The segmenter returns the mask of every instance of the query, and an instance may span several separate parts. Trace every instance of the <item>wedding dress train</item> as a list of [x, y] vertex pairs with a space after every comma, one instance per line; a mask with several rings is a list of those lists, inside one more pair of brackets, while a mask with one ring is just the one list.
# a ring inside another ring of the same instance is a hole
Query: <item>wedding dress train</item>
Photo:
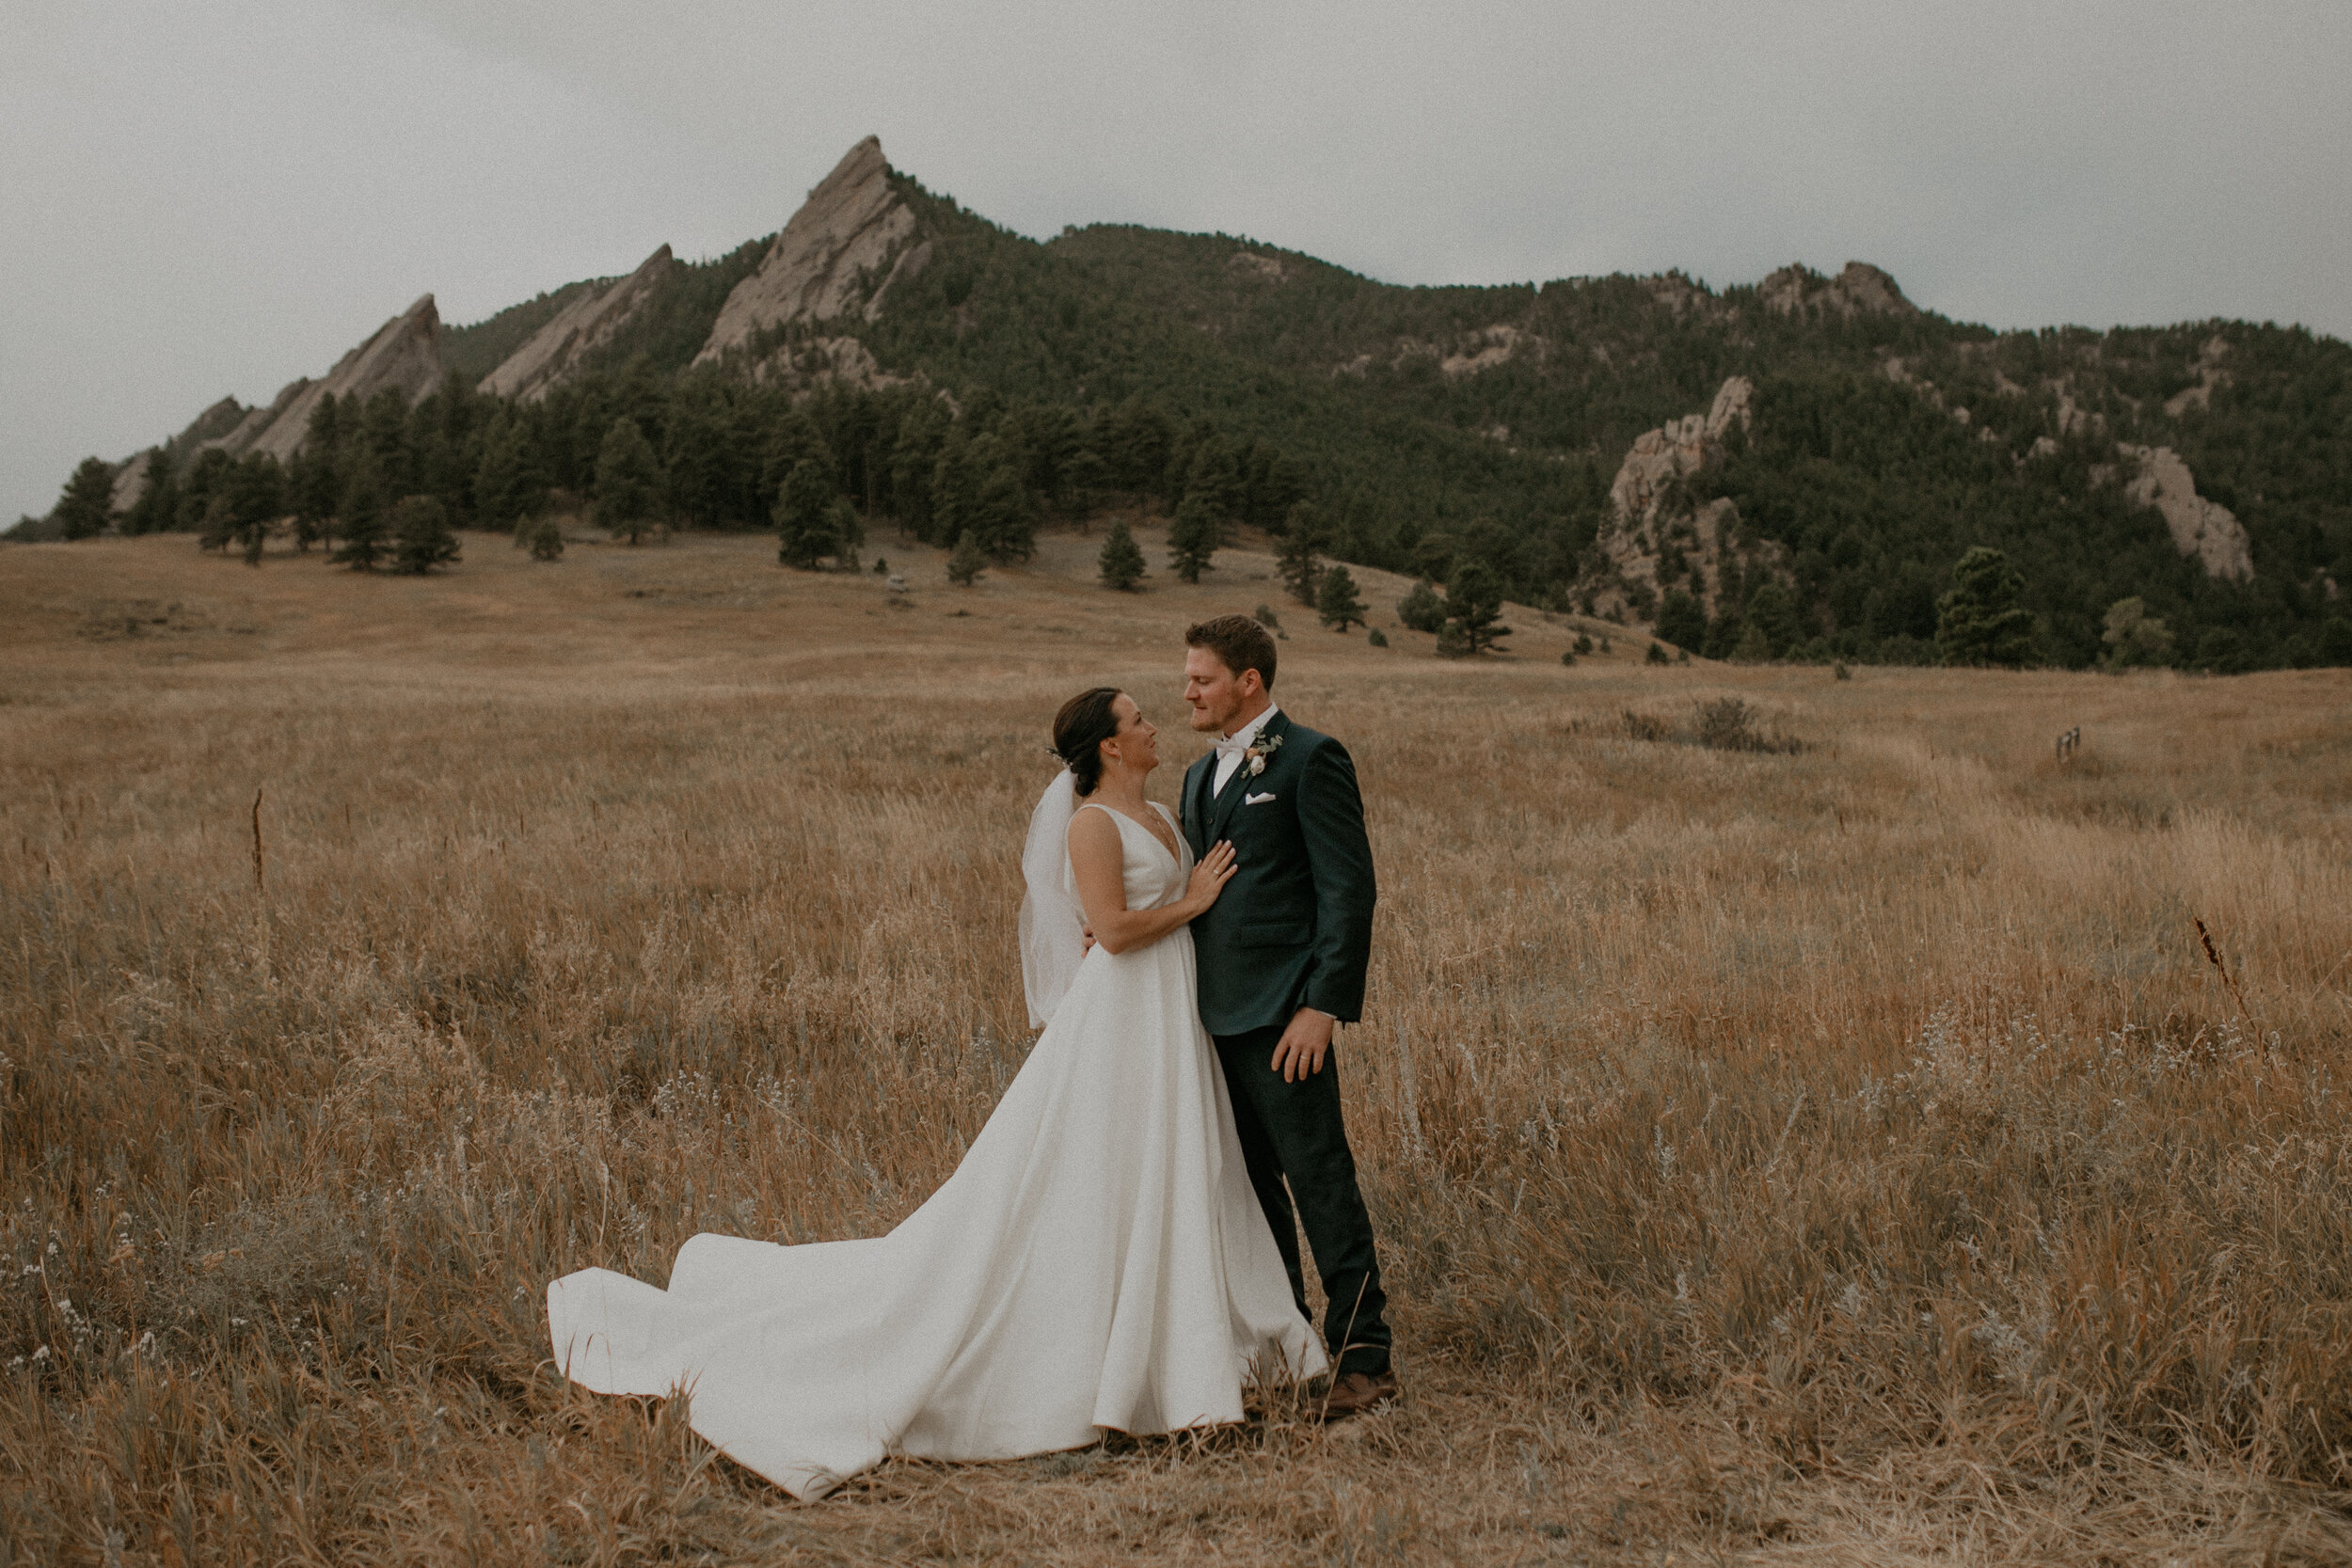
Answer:
[[[1087, 953], [1025, 1064], [954, 1173], [917, 1212], [882, 1238], [787, 1246], [714, 1234], [695, 1235], [679, 1251], [667, 1291], [601, 1268], [580, 1271], [549, 1285], [548, 1312], [555, 1362], [573, 1380], [596, 1392], [655, 1396], [690, 1392], [691, 1426], [714, 1446], [799, 1497], [817, 1497], [892, 1453], [961, 1460], [998, 1459], [1084, 1446], [1108, 1428], [1141, 1434], [1240, 1420], [1244, 1379], [1255, 1358], [1304, 1377], [1324, 1370], [1326, 1356], [1295, 1305], [1284, 1267], [1248, 1182], [1217, 1057], [1198, 1019], [1192, 936], [1184, 927], [1143, 948]], [[1182, 896], [1192, 864], [1188, 847], [1174, 856], [1142, 825], [1113, 811], [1121, 839], [1128, 907], [1154, 908]]]

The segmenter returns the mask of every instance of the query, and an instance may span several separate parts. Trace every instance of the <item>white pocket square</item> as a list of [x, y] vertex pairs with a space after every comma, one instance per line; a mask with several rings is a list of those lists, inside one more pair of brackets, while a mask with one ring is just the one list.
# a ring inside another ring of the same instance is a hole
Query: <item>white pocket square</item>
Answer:
[[1257, 794], [1247, 794], [1245, 800], [1244, 805], [1252, 805], [1268, 802], [1278, 799], [1274, 791]]

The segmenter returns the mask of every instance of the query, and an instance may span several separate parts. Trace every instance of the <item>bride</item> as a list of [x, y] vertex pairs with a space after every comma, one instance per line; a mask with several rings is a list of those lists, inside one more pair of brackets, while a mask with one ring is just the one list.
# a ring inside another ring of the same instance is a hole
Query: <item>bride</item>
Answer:
[[1326, 1368], [1245, 1170], [1223, 1076], [1198, 1014], [1191, 920], [1213, 904], [1234, 869], [1232, 846], [1219, 843], [1197, 864], [1171, 815], [1146, 798], [1157, 734], [1124, 692], [1101, 687], [1071, 698], [1055, 720], [1055, 750], [1066, 766], [1035, 809], [1023, 862], [1022, 960], [1033, 1022], [1045, 1025], [1026, 1061], [957, 1169], [923, 1206], [883, 1238], [786, 1246], [706, 1232], [680, 1249], [667, 1291], [601, 1268], [579, 1271], [549, 1285], [548, 1314], [555, 1363], [574, 1381], [598, 1393], [691, 1396], [691, 1425], [717, 1448], [801, 1498], [820, 1496], [892, 1453], [956, 1460], [999, 1459], [1085, 1446], [1108, 1430], [1145, 1434], [1238, 1421], [1253, 1362], [1310, 1377]]

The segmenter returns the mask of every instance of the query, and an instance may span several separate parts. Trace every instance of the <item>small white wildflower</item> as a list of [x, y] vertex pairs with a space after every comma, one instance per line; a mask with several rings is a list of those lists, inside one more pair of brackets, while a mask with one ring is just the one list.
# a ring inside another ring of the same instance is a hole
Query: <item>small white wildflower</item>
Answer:
[[44, 1344], [37, 1348], [32, 1359], [36, 1364], [49, 1360], [52, 1355], [49, 1347]]

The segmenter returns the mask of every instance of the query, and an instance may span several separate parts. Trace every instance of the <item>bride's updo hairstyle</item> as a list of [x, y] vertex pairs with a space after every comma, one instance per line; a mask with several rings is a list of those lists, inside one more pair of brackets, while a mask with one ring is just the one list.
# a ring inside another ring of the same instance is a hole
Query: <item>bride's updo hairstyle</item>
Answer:
[[1073, 774], [1076, 795], [1082, 798], [1092, 794], [1099, 784], [1103, 768], [1099, 743], [1116, 736], [1120, 724], [1113, 705], [1122, 689], [1109, 687], [1099, 687], [1083, 691], [1065, 703], [1057, 715], [1053, 731], [1054, 750]]

